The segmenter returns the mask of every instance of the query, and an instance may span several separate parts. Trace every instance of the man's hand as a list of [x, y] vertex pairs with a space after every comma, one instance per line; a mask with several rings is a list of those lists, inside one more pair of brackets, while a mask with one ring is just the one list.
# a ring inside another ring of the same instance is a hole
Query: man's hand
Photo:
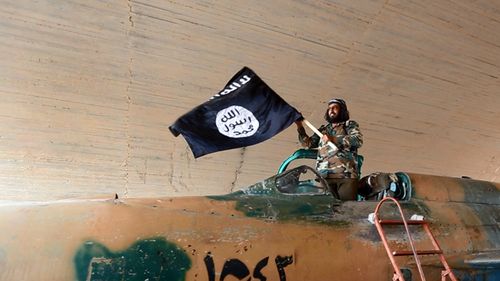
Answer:
[[296, 124], [298, 128], [303, 128], [302, 120], [298, 120], [294, 122], [296, 123], [294, 124]]
[[324, 134], [322, 138], [323, 143], [327, 143], [328, 141], [331, 142], [337, 146], [338, 146], [338, 140], [336, 136], [330, 136], [326, 134]]
[[331, 140], [330, 139], [328, 136], [329, 135], [324, 134], [322, 137], [322, 142], [324, 143], [326, 143]]
[[303, 147], [309, 147], [310, 143], [310, 138], [307, 134], [303, 125], [302, 122], [303, 119], [301, 119], [294, 122], [297, 126], [297, 131], [299, 135], [299, 140]]

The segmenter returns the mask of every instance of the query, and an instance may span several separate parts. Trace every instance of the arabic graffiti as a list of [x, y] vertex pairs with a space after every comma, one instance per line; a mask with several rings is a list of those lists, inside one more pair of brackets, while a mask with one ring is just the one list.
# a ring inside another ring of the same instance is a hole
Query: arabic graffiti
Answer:
[[241, 106], [233, 105], [218, 112], [216, 118], [216, 125], [220, 133], [226, 136], [233, 138], [239, 138], [248, 137], [254, 135], [257, 131], [259, 127], [259, 121], [255, 117], [252, 112]]
[[243, 77], [238, 80], [238, 82], [232, 82], [230, 85], [220, 92], [209, 99], [212, 99], [223, 96], [229, 94], [234, 91], [240, 88], [251, 80], [251, 79], [248, 75], [244, 75]]
[[[227, 276], [232, 275], [241, 280], [246, 277], [250, 275], [250, 271], [246, 265], [241, 261], [237, 259], [230, 259], [225, 261], [222, 270], [219, 281], [223, 281]], [[293, 263], [293, 256], [287, 256], [283, 257], [278, 255], [275, 259], [275, 262], [277, 269], [280, 281], [286, 281], [286, 274], [284, 268], [289, 265]], [[253, 278], [262, 281], [266, 281], [267, 277], [263, 275], [262, 270], [264, 268], [268, 265], [269, 257], [265, 257], [259, 261], [252, 272], [252, 276], [246, 280], [249, 281]], [[208, 277], [209, 281], [215, 281], [215, 265], [211, 254], [210, 253], [205, 256], [204, 261], [207, 269]]]
[[293, 258], [292, 256], [288, 256], [282, 257], [278, 255], [275, 259], [275, 261], [279, 275], [280, 279], [280, 281], [286, 281], [286, 275], [284, 269], [287, 266], [293, 263]]
[[183, 249], [161, 237], [138, 241], [123, 251], [115, 252], [110, 251], [107, 247], [97, 242], [92, 241], [88, 241], [81, 245], [74, 258], [77, 280], [81, 281], [96, 280], [126, 280], [130, 281], [141, 280], [160, 280], [183, 281], [186, 277], [186, 273], [191, 267], [191, 261]]
[[[78, 281], [107, 280], [121, 280], [125, 281], [160, 280], [182, 281], [186, 279], [186, 273], [191, 269], [192, 263], [185, 250], [161, 237], [137, 241], [125, 250], [113, 252], [104, 245], [94, 241], [87, 241], [80, 246], [74, 258], [76, 277]], [[243, 261], [234, 258], [225, 260], [220, 273], [219, 281], [239, 279], [248, 281], [255, 280], [264, 281], [268, 279], [262, 271], [268, 266], [269, 256], [258, 261], [252, 271]], [[287, 281], [285, 269], [288, 265], [293, 264], [293, 256], [283, 256], [277, 255], [274, 260], [280, 281]], [[204, 259], [209, 281], [216, 281], [216, 267], [212, 255], [209, 251]]]

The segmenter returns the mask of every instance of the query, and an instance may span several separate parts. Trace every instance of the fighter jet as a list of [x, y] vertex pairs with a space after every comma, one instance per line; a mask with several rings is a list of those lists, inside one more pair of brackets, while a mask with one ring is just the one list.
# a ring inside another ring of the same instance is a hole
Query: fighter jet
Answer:
[[0, 204], [0, 280], [196, 280], [203, 281], [258, 280], [262, 281], [369, 280], [500, 280], [500, 184], [467, 178], [456, 178], [400, 172], [374, 173], [361, 179], [360, 194], [356, 201], [342, 201], [310, 165], [292, 165], [300, 159], [314, 158], [311, 152], [300, 150], [284, 161], [275, 175], [230, 194], [211, 196], [152, 198], [120, 198], [80, 199], [45, 202], [4, 202]]

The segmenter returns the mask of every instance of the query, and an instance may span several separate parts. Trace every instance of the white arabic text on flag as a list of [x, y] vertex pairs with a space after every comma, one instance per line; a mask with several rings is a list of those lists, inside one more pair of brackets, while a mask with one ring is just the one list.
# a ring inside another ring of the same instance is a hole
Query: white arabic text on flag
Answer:
[[224, 89], [215, 95], [208, 101], [196, 107], [176, 120], [174, 124], [169, 127], [170, 131], [176, 136], [182, 134], [190, 146], [195, 158], [218, 151], [254, 145], [272, 137], [280, 132], [302, 117], [298, 111], [287, 103], [278, 95], [248, 67], [244, 67], [228, 82]]

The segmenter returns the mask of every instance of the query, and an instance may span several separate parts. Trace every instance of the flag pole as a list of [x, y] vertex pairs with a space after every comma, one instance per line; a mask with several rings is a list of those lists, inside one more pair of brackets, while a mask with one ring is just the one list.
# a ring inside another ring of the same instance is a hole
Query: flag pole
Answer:
[[[325, 134], [323, 134], [308, 121], [309, 120], [303, 119], [302, 122], [306, 125], [317, 135], [321, 138]], [[335, 152], [339, 150], [338, 149], [337, 146], [330, 141], [327, 142], [327, 143], [331, 148], [335, 150]]]

